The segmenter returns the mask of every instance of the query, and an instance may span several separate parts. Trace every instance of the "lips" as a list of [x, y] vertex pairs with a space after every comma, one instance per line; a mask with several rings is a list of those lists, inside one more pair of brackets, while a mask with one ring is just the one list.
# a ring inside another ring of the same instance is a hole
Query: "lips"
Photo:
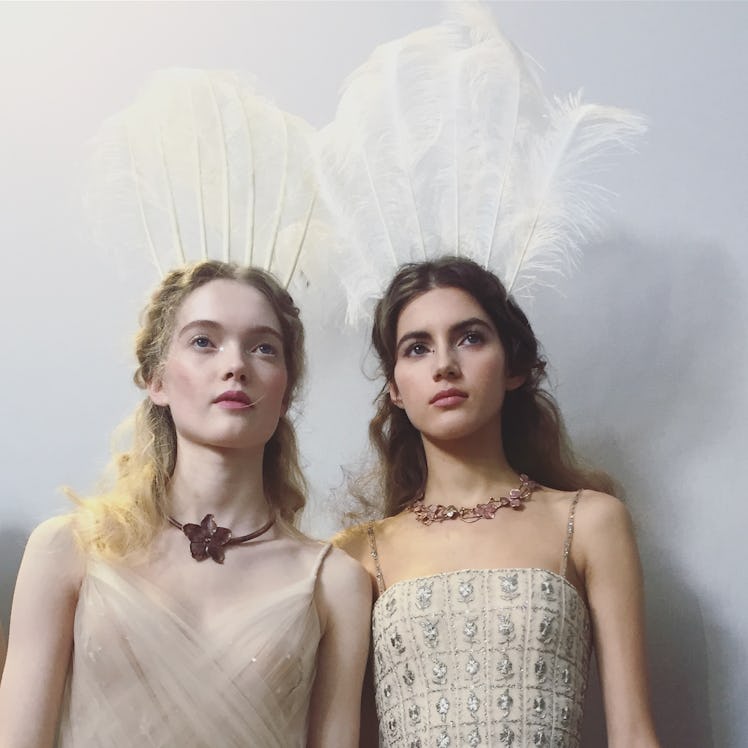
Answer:
[[442, 390], [433, 396], [429, 402], [430, 404], [442, 406], [455, 405], [461, 403], [468, 397], [467, 393], [456, 388], [450, 388], [448, 389]]
[[217, 397], [213, 402], [226, 408], [246, 408], [251, 406], [252, 402], [248, 395], [241, 391], [226, 391]]

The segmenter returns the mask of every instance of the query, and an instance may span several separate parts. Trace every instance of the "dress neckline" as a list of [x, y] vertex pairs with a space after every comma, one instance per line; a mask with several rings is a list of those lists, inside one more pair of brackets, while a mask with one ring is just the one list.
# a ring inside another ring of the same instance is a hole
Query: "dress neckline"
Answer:
[[587, 612], [587, 604], [578, 589], [567, 579], [557, 572], [541, 567], [519, 567], [477, 568], [468, 567], [464, 568], [435, 573], [399, 580], [386, 587], [373, 603], [373, 613], [376, 612], [378, 604], [391, 590], [414, 582], [452, 576], [460, 574], [485, 574], [489, 572], [496, 573], [527, 572], [539, 572], [547, 575], [560, 582], [572, 591], [580, 603], [582, 608]]
[[111, 578], [115, 578], [152, 607], [159, 609], [180, 626], [190, 630], [193, 634], [201, 637], [220, 629], [239, 619], [236, 613], [244, 610], [243, 621], [255, 616], [259, 616], [283, 598], [294, 596], [308, 598], [313, 608], [313, 594], [317, 578], [312, 575], [302, 577], [276, 589], [259, 599], [254, 599], [250, 605], [244, 600], [237, 600], [231, 605], [217, 611], [212, 622], [203, 620], [187, 607], [168, 590], [141, 574], [137, 570], [122, 564], [113, 564], [97, 559], [89, 559], [86, 575], [116, 589]]

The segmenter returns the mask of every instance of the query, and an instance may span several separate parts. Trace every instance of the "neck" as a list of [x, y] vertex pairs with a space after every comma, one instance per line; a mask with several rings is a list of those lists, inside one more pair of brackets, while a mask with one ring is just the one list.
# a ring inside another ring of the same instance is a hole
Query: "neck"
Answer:
[[199, 523], [206, 514], [213, 514], [219, 525], [229, 527], [235, 535], [247, 533], [265, 523], [269, 516], [269, 508], [265, 497], [262, 474], [263, 451], [253, 452], [212, 448], [187, 442], [179, 442], [177, 452], [178, 456], [169, 489], [170, 514], [181, 523]]
[[508, 463], [504, 453], [500, 424], [458, 440], [436, 441], [422, 436], [427, 465], [427, 478], [424, 495], [425, 504], [454, 504], [471, 505], [484, 502], [491, 496], [501, 496], [519, 485], [519, 476]]

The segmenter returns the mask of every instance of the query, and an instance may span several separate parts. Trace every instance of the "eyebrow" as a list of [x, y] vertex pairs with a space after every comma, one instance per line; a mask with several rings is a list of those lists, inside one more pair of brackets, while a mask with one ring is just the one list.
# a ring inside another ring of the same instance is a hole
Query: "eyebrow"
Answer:
[[[463, 331], [472, 327], [481, 327], [493, 332], [493, 326], [483, 319], [478, 317], [472, 317], [456, 323], [449, 328], [449, 333], [452, 335]], [[418, 340], [431, 339], [431, 333], [425, 330], [416, 330], [407, 332], [397, 341], [396, 350], [399, 350], [403, 343], [413, 340]]]
[[[181, 328], [178, 333], [180, 337], [193, 328], [204, 328], [221, 329], [222, 325], [216, 321], [204, 319], [198, 319], [188, 323]], [[272, 335], [282, 341], [284, 336], [276, 329], [270, 326], [262, 325], [257, 325], [248, 329], [248, 333], [254, 335]]]

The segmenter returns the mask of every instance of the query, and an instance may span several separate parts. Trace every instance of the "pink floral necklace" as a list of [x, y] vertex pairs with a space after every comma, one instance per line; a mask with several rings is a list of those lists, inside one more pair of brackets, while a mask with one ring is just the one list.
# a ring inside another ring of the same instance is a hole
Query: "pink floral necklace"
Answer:
[[423, 498], [416, 500], [407, 509], [414, 513], [416, 520], [427, 526], [433, 523], [439, 523], [449, 520], [459, 519], [465, 522], [471, 523], [483, 519], [493, 519], [497, 511], [504, 506], [516, 510], [521, 510], [526, 502], [531, 496], [538, 484], [529, 478], [526, 474], [521, 474], [519, 487], [511, 490], [508, 495], [497, 498], [492, 497], [485, 503], [470, 507], [458, 507], [454, 505], [445, 506], [441, 504], [425, 505]]

